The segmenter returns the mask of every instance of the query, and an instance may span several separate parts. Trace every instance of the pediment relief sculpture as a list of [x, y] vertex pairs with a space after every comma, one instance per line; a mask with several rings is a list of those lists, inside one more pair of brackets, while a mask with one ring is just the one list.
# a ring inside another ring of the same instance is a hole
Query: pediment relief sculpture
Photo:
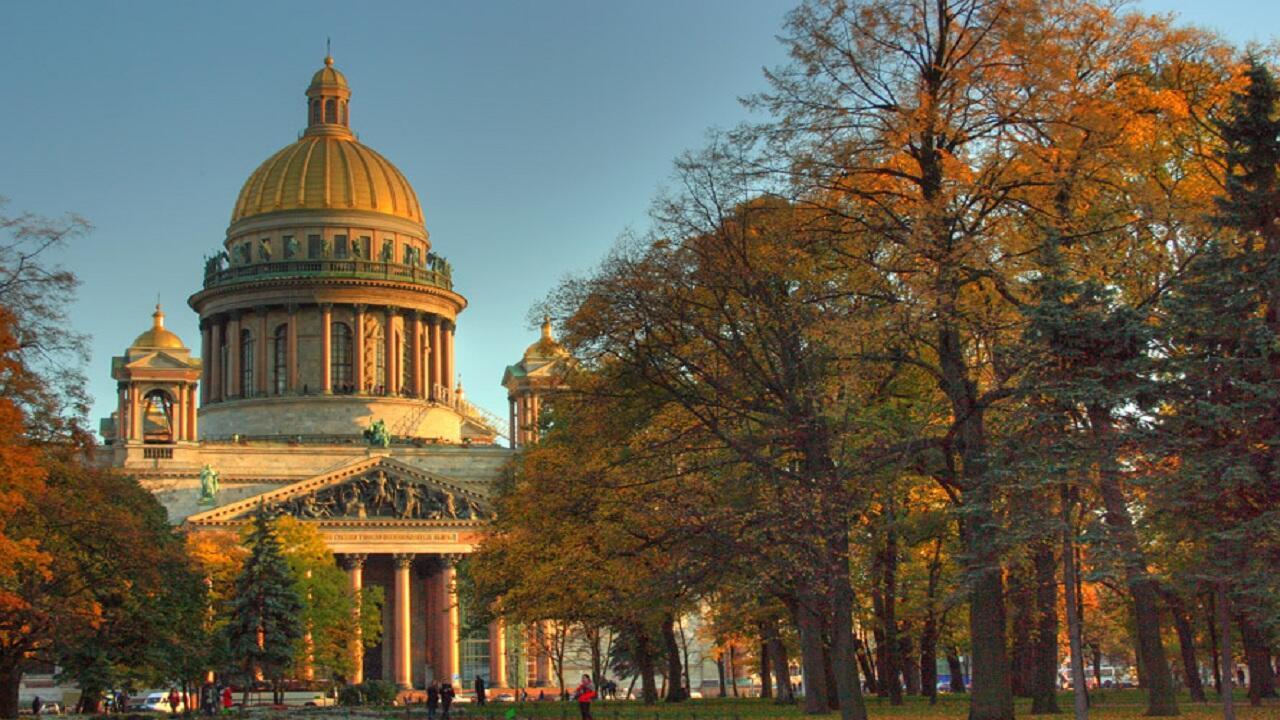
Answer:
[[268, 505], [268, 510], [280, 514], [286, 514], [302, 519], [354, 519], [375, 518], [427, 520], [491, 520], [494, 514], [474, 498], [439, 487], [419, 482], [376, 469], [345, 483], [311, 491], [299, 496], [280, 500]]

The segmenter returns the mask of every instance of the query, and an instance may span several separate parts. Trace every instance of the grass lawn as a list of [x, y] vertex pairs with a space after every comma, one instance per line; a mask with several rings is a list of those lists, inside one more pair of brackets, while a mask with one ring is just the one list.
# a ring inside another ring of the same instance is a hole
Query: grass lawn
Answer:
[[[593, 702], [592, 709], [595, 720], [762, 720], [766, 718], [805, 718], [798, 706], [777, 706], [767, 699], [693, 699], [682, 703], [646, 706], [634, 701]], [[908, 697], [902, 706], [893, 706], [886, 700], [870, 696], [867, 701], [870, 718], [935, 718], [939, 720], [966, 720], [969, 700], [966, 695], [941, 695], [936, 705], [929, 705], [926, 699]], [[494, 703], [483, 707], [466, 704], [457, 707], [463, 712], [454, 714], [458, 720], [506, 720], [508, 712], [514, 710], [516, 719], [577, 720], [579, 713], [575, 702]], [[1144, 717], [1145, 695], [1141, 690], [1104, 690], [1093, 693], [1089, 717], [1101, 720], [1134, 720]], [[380, 713], [367, 709], [351, 711], [347, 716], [342, 709], [326, 709], [323, 714], [330, 717], [381, 717], [391, 720], [408, 717], [412, 720], [423, 720], [425, 713], [421, 705], [405, 709], [386, 710]], [[1257, 708], [1250, 707], [1243, 692], [1236, 694], [1237, 717], [1241, 720], [1280, 720], [1280, 701], [1272, 700]], [[1181, 698], [1182, 717], [1194, 720], [1208, 720], [1221, 717], [1221, 709], [1210, 692], [1211, 702], [1207, 704], [1192, 703], [1186, 696]], [[1058, 699], [1062, 714], [1053, 717], [1066, 719], [1071, 717], [1072, 700], [1070, 693], [1062, 693]], [[1029, 700], [1018, 700], [1017, 713], [1020, 718], [1029, 718]], [[819, 717], [838, 718], [837, 712]]]
[[[667, 705], [663, 702], [647, 707], [636, 701], [591, 702], [591, 712], [597, 720], [762, 720], [766, 717], [786, 717], [798, 720], [805, 716], [798, 706], [777, 706], [772, 701], [749, 698], [705, 698]], [[894, 706], [878, 697], [867, 697], [867, 709], [871, 719], [964, 720], [969, 713], [969, 696], [943, 694], [932, 707], [924, 698], [908, 697], [904, 705]], [[515, 710], [517, 719], [577, 720], [577, 704], [570, 702], [527, 702], [523, 703], [500, 703], [483, 707], [462, 706], [467, 719], [504, 720], [509, 710]], [[1142, 717], [1147, 705], [1143, 691], [1102, 691], [1093, 693], [1089, 716], [1102, 720], [1127, 720]], [[1249, 707], [1248, 699], [1240, 691], [1236, 696], [1235, 711], [1240, 720], [1280, 720], [1280, 701], [1265, 702], [1261, 707]], [[1188, 697], [1181, 698], [1180, 709], [1184, 717], [1194, 720], [1210, 720], [1223, 715], [1220, 707], [1210, 692], [1211, 702], [1194, 704]], [[1062, 715], [1053, 716], [1068, 720], [1071, 715], [1071, 693], [1063, 693], [1058, 697]], [[1030, 717], [1030, 701], [1018, 700], [1018, 717]], [[414, 707], [413, 720], [419, 720], [419, 708]], [[821, 717], [839, 717], [834, 713]]]

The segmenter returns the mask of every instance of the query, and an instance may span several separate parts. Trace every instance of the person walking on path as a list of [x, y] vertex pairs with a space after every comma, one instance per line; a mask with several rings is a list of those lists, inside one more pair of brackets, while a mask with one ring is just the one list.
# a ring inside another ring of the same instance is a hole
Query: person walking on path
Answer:
[[440, 690], [440, 699], [442, 712], [441, 716], [442, 720], [448, 720], [450, 716], [450, 709], [454, 699], [455, 693], [451, 683], [445, 681]]
[[573, 698], [577, 700], [580, 712], [581, 720], [594, 720], [590, 709], [591, 701], [597, 696], [594, 689], [589, 675], [583, 674], [581, 682], [573, 693]]
[[434, 681], [427, 687], [427, 714], [428, 720], [435, 720], [440, 698], [440, 688], [438, 682]]
[[176, 714], [178, 711], [178, 706], [180, 702], [180, 698], [176, 688], [171, 688], [167, 698], [167, 702], [171, 709], [171, 714]]
[[480, 675], [476, 675], [474, 685], [476, 701], [478, 705], [482, 706], [486, 704], [486, 685], [484, 680]]
[[229, 712], [233, 706], [233, 694], [231, 686], [228, 685], [223, 688], [221, 697], [223, 710]]

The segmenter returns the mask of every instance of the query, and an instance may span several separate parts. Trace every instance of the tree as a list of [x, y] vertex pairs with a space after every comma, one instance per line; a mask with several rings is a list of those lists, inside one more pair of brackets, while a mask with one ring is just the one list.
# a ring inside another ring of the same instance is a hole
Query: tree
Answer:
[[304, 635], [303, 604], [297, 590], [297, 579], [283, 555], [273, 522], [263, 507], [253, 517], [253, 526], [247, 540], [250, 553], [237, 580], [227, 631], [231, 655], [244, 679], [246, 704], [249, 686], [259, 672], [272, 682], [274, 702], [282, 703], [284, 675], [293, 665], [298, 643]]

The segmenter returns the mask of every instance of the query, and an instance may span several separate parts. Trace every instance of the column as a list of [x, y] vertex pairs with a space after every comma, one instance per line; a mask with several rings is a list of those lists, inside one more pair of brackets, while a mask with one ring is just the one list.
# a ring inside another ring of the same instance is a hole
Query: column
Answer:
[[332, 390], [331, 350], [332, 314], [332, 304], [328, 303], [320, 304], [321, 312], [322, 337], [321, 360], [321, 389], [324, 394], [330, 394]]
[[255, 375], [256, 393], [266, 395], [268, 388], [275, 384], [268, 379], [269, 352], [274, 350], [274, 337], [268, 334], [268, 308], [264, 306], [254, 308], [259, 321], [256, 364], [257, 368]]
[[290, 304], [286, 307], [288, 312], [287, 327], [287, 365], [286, 388], [289, 393], [296, 393], [298, 389], [298, 372], [299, 366], [297, 349], [298, 345], [298, 304]]
[[354, 307], [353, 336], [353, 381], [357, 393], [363, 393], [365, 389], [365, 366], [364, 357], [365, 353], [364, 334], [364, 312], [365, 306], [357, 303]]
[[450, 660], [450, 677], [461, 674], [460, 655], [459, 630], [460, 624], [456, 577], [456, 558], [451, 557], [446, 560], [445, 581], [448, 600], [448, 618], [446, 639], [448, 644], [446, 651]]
[[396, 352], [395, 334], [393, 330], [393, 320], [395, 316], [395, 309], [391, 306], [387, 306], [385, 313], [385, 345], [386, 361], [385, 365], [386, 373], [386, 392], [390, 395], [398, 395], [399, 385], [399, 376], [400, 354]]
[[510, 448], [515, 449], [519, 447], [518, 436], [519, 430], [517, 424], [517, 405], [514, 397], [509, 396], [509, 422], [508, 429]]
[[393, 606], [395, 614], [394, 619], [393, 656], [394, 676], [396, 684], [402, 688], [408, 688], [412, 686], [411, 647], [410, 581], [411, 566], [414, 558], [414, 554], [396, 554], [394, 558], [395, 564], [394, 592], [395, 596]]
[[505, 626], [501, 619], [489, 623], [490, 682], [489, 686], [497, 688], [508, 688], [506, 676], [506, 657]]
[[231, 316], [226, 329], [229, 350], [228, 355], [229, 374], [228, 381], [227, 397], [242, 397], [246, 391], [241, 386], [241, 325], [239, 313], [235, 313]]
[[142, 414], [141, 401], [139, 389], [136, 385], [131, 385], [129, 389], [130, 405], [130, 419], [129, 440], [143, 441], [141, 416]]
[[224, 371], [222, 366], [223, 354], [223, 328], [222, 323], [216, 320], [211, 320], [212, 324], [210, 353], [211, 357], [206, 359], [211, 368], [208, 379], [209, 385], [209, 401], [214, 402], [220, 401], [223, 397], [223, 379]]
[[429, 320], [430, 326], [430, 349], [429, 394], [430, 398], [438, 401], [442, 399], [440, 395], [441, 375], [441, 364], [442, 350], [440, 320], [439, 316], [432, 315]]
[[353, 613], [353, 624], [355, 629], [351, 649], [353, 671], [349, 679], [349, 684], [358, 684], [363, 682], [363, 641], [361, 629], [360, 609], [363, 575], [363, 566], [367, 556], [362, 554], [346, 554], [343, 559], [344, 566], [348, 573], [351, 588], [356, 601]]
[[421, 320], [420, 313], [413, 310], [406, 319], [408, 323], [407, 339], [412, 341], [409, 352], [411, 364], [409, 371], [411, 386], [411, 395], [417, 399], [423, 397], [421, 375], [423, 346], [421, 332]]
[[198, 419], [198, 413], [196, 405], [196, 389], [194, 385], [188, 387], [188, 400], [189, 398], [188, 411], [187, 440], [195, 442], [198, 437], [197, 427]]
[[171, 442], [177, 442], [183, 439], [183, 435], [185, 427], [185, 394], [184, 389], [180, 386], [174, 391], [173, 403], [170, 409], [170, 428]]
[[203, 368], [204, 372], [203, 383], [201, 387], [201, 403], [208, 403], [210, 399], [209, 395], [210, 389], [211, 358], [210, 353], [212, 342], [212, 332], [211, 323], [207, 320], [202, 319], [200, 322], [201, 332], [201, 358], [203, 362]]
[[454, 360], [454, 335], [455, 325], [451, 322], [447, 322], [443, 329], [444, 351], [442, 355], [442, 383], [446, 388], [446, 395], [452, 404], [453, 391], [455, 379]]

